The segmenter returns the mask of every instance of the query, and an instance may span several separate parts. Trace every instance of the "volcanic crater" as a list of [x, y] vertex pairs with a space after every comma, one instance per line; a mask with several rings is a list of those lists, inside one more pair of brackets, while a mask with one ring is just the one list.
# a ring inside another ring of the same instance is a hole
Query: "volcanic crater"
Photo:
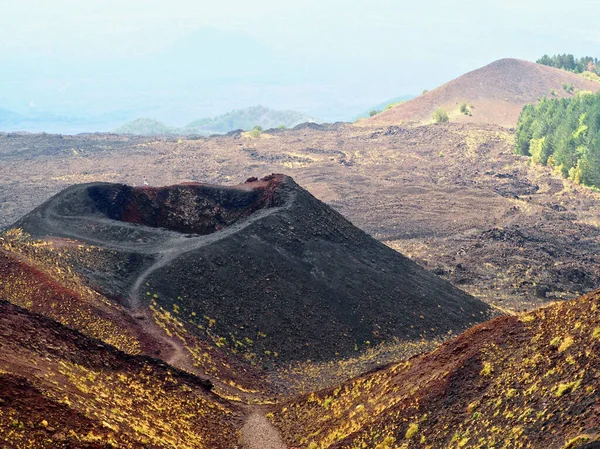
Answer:
[[277, 364], [294, 361], [327, 360], [354, 355], [379, 343], [403, 340], [429, 340], [462, 330], [489, 317], [492, 313], [489, 306], [454, 287], [355, 227], [339, 213], [318, 200], [287, 176], [271, 175], [260, 180], [252, 178], [242, 185], [222, 187], [198, 184], [186, 184], [156, 188], [136, 188], [119, 184], [97, 183], [72, 186], [50, 199], [14, 225], [37, 239], [70, 238], [101, 249], [92, 263], [73, 261], [73, 268], [103, 294], [120, 302], [134, 311], [152, 310], [178, 318], [187, 332], [255, 363]]
[[248, 216], [260, 209], [264, 209], [280, 205], [273, 196], [279, 180], [276, 176], [260, 181], [252, 178], [244, 185], [229, 188], [192, 183], [156, 188], [131, 187], [126, 185], [104, 184], [92, 185], [88, 187], [88, 195], [93, 201], [98, 211], [110, 219], [153, 227], [163, 228], [183, 233], [205, 235], [219, 231]]

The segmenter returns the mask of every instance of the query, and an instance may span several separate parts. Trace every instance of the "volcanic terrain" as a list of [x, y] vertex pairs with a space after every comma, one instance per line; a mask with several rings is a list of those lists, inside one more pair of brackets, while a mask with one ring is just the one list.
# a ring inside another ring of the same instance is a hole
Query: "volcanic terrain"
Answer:
[[169, 185], [196, 179], [218, 184], [230, 184], [246, 179], [247, 175], [283, 171], [292, 175], [299, 184], [348, 218], [360, 228], [461, 288], [489, 303], [512, 310], [535, 307], [551, 300], [575, 297], [600, 286], [600, 271], [595, 261], [600, 250], [600, 194], [561, 178], [546, 167], [530, 165], [527, 159], [513, 154], [513, 133], [509, 130], [493, 126], [451, 123], [414, 127], [366, 127], [310, 125], [301, 129], [266, 132], [258, 140], [242, 135], [195, 140], [121, 140], [118, 146], [110, 143], [120, 138], [113, 136], [54, 136], [4, 135], [0, 140], [3, 151], [0, 174], [0, 218], [5, 228], [55, 194], [73, 183], [104, 181], [138, 185], [145, 174], [152, 185]]
[[430, 353], [391, 365], [332, 388], [284, 403], [272, 409], [272, 419], [280, 428], [290, 447], [327, 449], [356, 448], [519, 448], [590, 449], [600, 447], [600, 377], [598, 372], [600, 348], [600, 291], [575, 300], [568, 301], [519, 316], [501, 317], [475, 327]]
[[241, 424], [242, 411], [210, 391], [210, 382], [173, 368], [159, 360], [141, 356], [128, 355], [99, 340], [86, 337], [49, 319], [20, 308], [5, 301], [0, 302], [0, 439], [5, 448], [136, 448], [159, 447], [230, 449], [237, 443], [236, 430]]
[[[575, 74], [558, 69], [526, 61], [514, 59], [501, 59], [484, 67], [468, 73], [418, 97], [366, 120], [366, 123], [377, 125], [396, 125], [407, 122], [423, 123], [431, 123], [433, 112], [441, 107], [448, 113], [450, 120], [457, 122], [494, 124], [513, 128], [524, 105], [537, 102], [543, 97], [562, 98], [573, 96], [577, 90], [590, 91], [594, 92], [600, 89], [600, 84]], [[463, 114], [458, 108], [464, 102], [470, 111], [470, 115]], [[563, 84], [569, 87], [563, 89]]]
[[382, 342], [437, 338], [466, 328], [490, 315], [490, 307], [467, 295], [361, 231], [332, 209], [319, 201], [286, 176], [275, 175], [228, 188], [198, 184], [185, 184], [162, 188], [133, 188], [125, 185], [98, 183], [73, 186], [55, 196], [15, 224], [13, 232], [21, 231], [38, 244], [58, 238], [72, 240], [95, 248], [94, 262], [71, 260], [69, 266], [107, 297], [113, 298], [130, 311], [145, 310], [150, 307], [181, 320], [188, 332], [241, 354], [249, 360], [279, 362], [330, 359], [348, 356]]
[[[60, 136], [0, 133], [0, 284], [0, 313], [0, 443], [11, 448], [60, 448], [175, 447], [273, 449], [510, 447], [576, 449], [600, 447], [598, 348], [600, 340], [599, 292], [554, 304], [600, 287], [600, 195], [514, 154], [513, 129], [522, 104], [546, 96], [567, 97], [579, 90], [597, 90], [599, 85], [563, 71], [516, 60], [502, 60], [468, 74], [414, 100], [358, 124], [302, 125], [292, 129], [188, 139], [101, 135]], [[449, 111], [450, 123], [423, 126], [440, 105]], [[274, 175], [237, 184], [249, 176], [284, 172], [294, 176]], [[499, 309], [508, 315], [480, 324]], [[457, 111], [462, 101], [470, 107], [470, 117]], [[152, 187], [137, 187], [146, 176]]]

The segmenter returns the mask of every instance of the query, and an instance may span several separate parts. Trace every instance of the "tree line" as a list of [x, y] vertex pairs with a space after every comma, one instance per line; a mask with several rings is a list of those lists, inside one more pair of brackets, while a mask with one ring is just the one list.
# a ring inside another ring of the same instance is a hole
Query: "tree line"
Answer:
[[573, 54], [559, 54], [551, 56], [544, 55], [536, 61], [537, 63], [577, 73], [590, 72], [600, 75], [600, 60], [597, 58], [586, 56], [579, 58], [575, 58]]
[[578, 183], [600, 188], [600, 93], [579, 92], [571, 99], [544, 99], [536, 105], [526, 105], [520, 115], [516, 131], [515, 150], [518, 154], [530, 156], [533, 162], [550, 166], [563, 175]]

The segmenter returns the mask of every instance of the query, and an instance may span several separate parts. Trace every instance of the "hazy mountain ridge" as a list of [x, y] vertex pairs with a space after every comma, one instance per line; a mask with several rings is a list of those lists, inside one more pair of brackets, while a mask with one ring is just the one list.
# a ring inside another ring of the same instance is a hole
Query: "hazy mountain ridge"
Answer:
[[0, 108], [0, 131], [7, 132], [26, 132], [37, 133], [41, 132], [52, 133], [60, 133], [73, 134], [87, 132], [102, 132], [123, 121], [129, 114], [125, 111], [120, 111], [108, 112], [97, 115], [89, 114], [80, 114], [76, 112], [71, 112], [67, 114], [54, 113], [36, 110], [23, 113], [16, 112], [5, 108]]
[[179, 135], [197, 135], [223, 134], [237, 129], [248, 130], [256, 126], [260, 126], [264, 129], [274, 128], [282, 126], [288, 128], [307, 122], [320, 122], [318, 120], [298, 112], [289, 110], [273, 110], [260, 105], [246, 108], [234, 110], [213, 118], [206, 118], [195, 120], [182, 127], [170, 126], [158, 120], [147, 118], [139, 118], [125, 124], [113, 131], [118, 134], [153, 135], [162, 135], [166, 134]]

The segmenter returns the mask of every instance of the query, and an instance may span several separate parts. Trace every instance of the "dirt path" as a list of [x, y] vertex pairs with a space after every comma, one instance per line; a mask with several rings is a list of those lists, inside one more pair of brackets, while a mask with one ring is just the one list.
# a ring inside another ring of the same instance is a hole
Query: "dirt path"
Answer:
[[175, 238], [154, 247], [156, 257], [155, 261], [140, 273], [132, 284], [129, 293], [129, 308], [132, 313], [140, 313], [147, 316], [149, 325], [145, 327], [146, 332], [159, 341], [172, 348], [168, 355], [161, 357], [170, 365], [193, 372], [192, 362], [186, 349], [179, 339], [168, 336], [159, 326], [154, 323], [153, 318], [140, 299], [140, 289], [142, 285], [151, 274], [157, 270], [164, 267], [184, 254], [201, 248], [227, 236], [275, 211], [280, 208], [273, 208], [256, 212], [255, 214], [241, 223], [237, 223], [223, 231], [196, 238], [192, 240], [182, 237]]
[[[193, 371], [192, 362], [183, 342], [177, 338], [169, 337], [159, 325], [154, 322], [154, 318], [144, 303], [140, 290], [148, 278], [156, 271], [166, 266], [185, 254], [211, 244], [232, 234], [292, 204], [293, 198], [284, 206], [262, 209], [222, 230], [211, 234], [193, 237], [181, 233], [160, 228], [141, 227], [137, 224], [124, 222], [94, 215], [65, 215], [62, 205], [70, 200], [68, 196], [82, 187], [74, 186], [66, 189], [52, 201], [43, 204], [36, 212], [43, 231], [54, 238], [70, 238], [106, 249], [142, 254], [154, 259], [136, 275], [128, 291], [129, 311], [132, 316], [145, 319], [144, 331], [160, 344], [163, 349], [161, 357], [165, 362], [178, 368]], [[112, 239], [96, 235], [95, 226], [100, 225], [105, 230], [113, 228], [116, 236], [134, 234], [142, 228], [149, 237], [146, 242], [128, 241], [118, 238]], [[65, 226], [66, 222], [73, 226]]]
[[162, 343], [168, 349], [168, 353], [164, 355], [161, 352], [161, 358], [167, 363], [177, 368], [187, 370], [193, 372], [193, 367], [186, 349], [183, 343], [180, 339], [168, 336], [160, 326], [154, 322], [154, 318], [149, 310], [144, 310], [140, 309], [131, 314], [136, 318], [143, 317], [144, 321], [143, 332], [156, 341]]
[[247, 419], [242, 429], [242, 449], [288, 449], [281, 437], [279, 432], [269, 421], [265, 416], [257, 412], [253, 412]]

